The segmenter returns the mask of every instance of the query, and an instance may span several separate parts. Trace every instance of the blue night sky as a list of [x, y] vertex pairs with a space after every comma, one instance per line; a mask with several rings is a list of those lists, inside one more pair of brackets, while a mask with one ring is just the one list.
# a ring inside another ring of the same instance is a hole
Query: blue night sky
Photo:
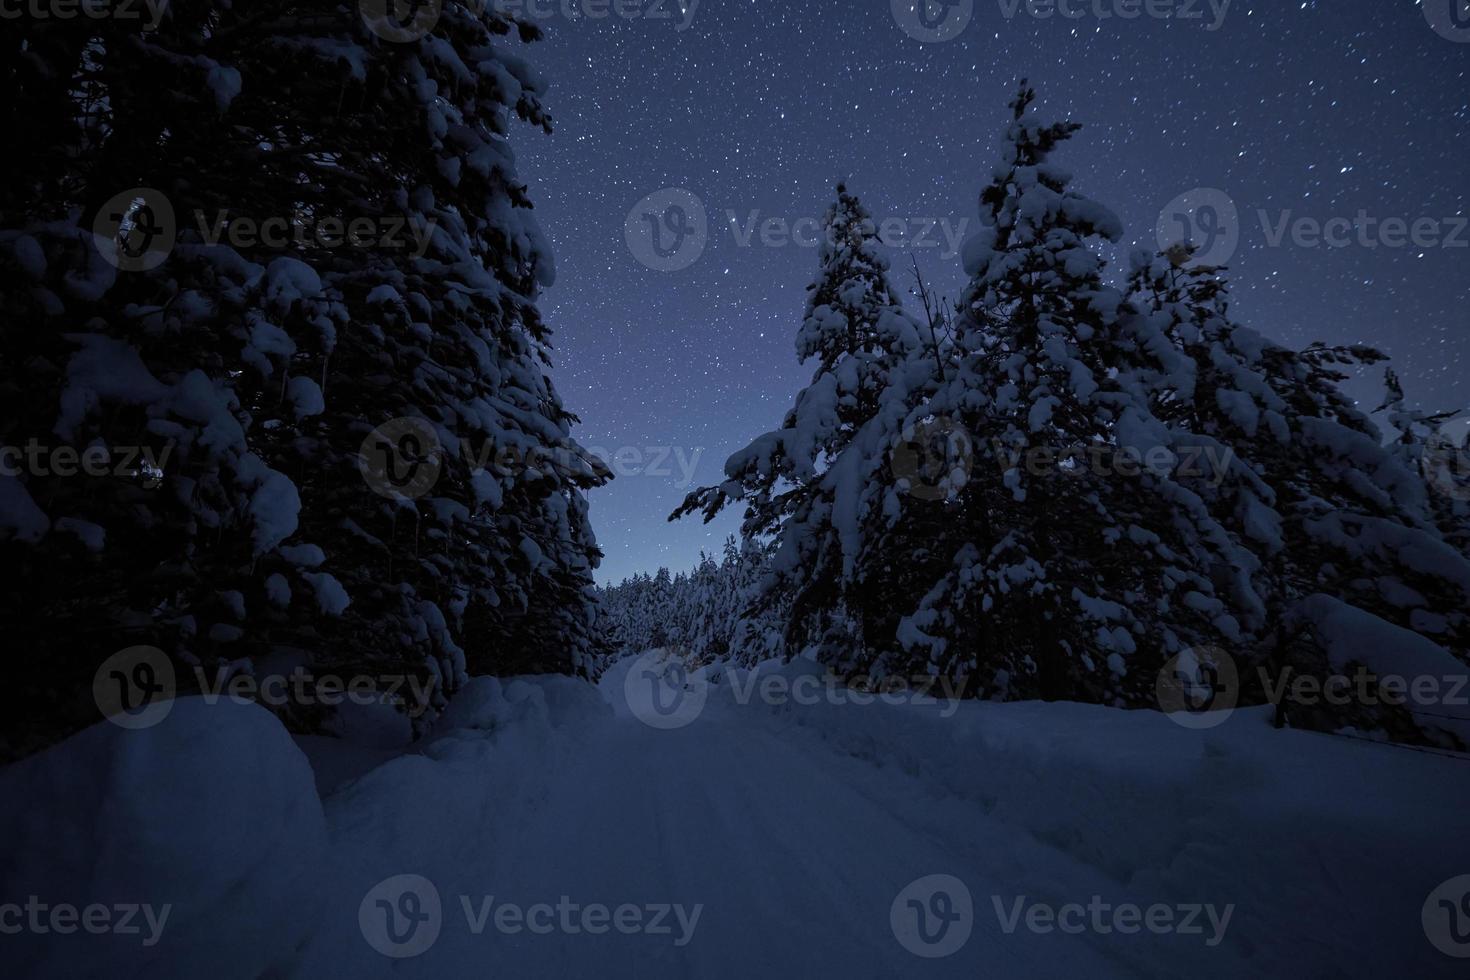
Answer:
[[[693, 485], [717, 482], [727, 455], [778, 422], [811, 371], [797, 363], [792, 347], [818, 251], [779, 236], [739, 243], [752, 214], [793, 224], [819, 218], [844, 177], [878, 220], [891, 219], [919, 242], [893, 250], [895, 281], [906, 290], [911, 252], [935, 287], [954, 298], [965, 278], [944, 234], [974, 226], [978, 191], [990, 175], [1007, 99], [1022, 75], [1038, 88], [1043, 113], [1074, 118], [1086, 127], [1058, 156], [1080, 190], [1115, 209], [1126, 224], [1125, 246], [1154, 245], [1161, 209], [1191, 188], [1216, 188], [1235, 204], [1239, 243], [1229, 261], [1239, 319], [1283, 343], [1367, 342], [1392, 354], [1413, 403], [1439, 408], [1470, 403], [1465, 378], [1470, 361], [1470, 229], [1462, 228], [1470, 175], [1470, 18], [1450, 19], [1448, 0], [1371, 0], [1232, 2], [1219, 19], [1207, 0], [1154, 0], [1161, 8], [1198, 10], [1199, 20], [1097, 18], [1120, 0], [1074, 0], [1077, 19], [1008, 14], [1012, 0], [981, 0], [931, 10], [949, 39], [921, 43], [899, 25], [916, 19], [880, 0], [816, 4], [705, 0], [684, 14], [675, 0], [619, 0], [628, 11], [668, 11], [669, 19], [567, 16], [582, 0], [554, 0], [538, 7], [547, 38], [523, 52], [551, 82], [552, 137], [519, 126], [512, 138], [543, 227], [555, 245], [559, 277], [541, 305], [556, 334], [555, 381], [582, 422], [579, 441], [612, 455], [622, 478], [591, 496], [594, 528], [607, 555], [599, 579], [612, 582], [639, 570], [687, 568], [739, 525], [733, 510], [711, 525], [664, 520], [689, 488], [684, 475], [694, 459]], [[624, 222], [639, 200], [669, 187], [688, 191], [703, 208], [708, 229], [699, 258], [676, 272], [648, 268], [631, 249]], [[1345, 248], [1272, 237], [1287, 211], [1290, 219], [1428, 219], [1435, 244], [1391, 246], [1391, 236], [1349, 234]], [[1366, 402], [1380, 395], [1377, 370], [1351, 390]]]

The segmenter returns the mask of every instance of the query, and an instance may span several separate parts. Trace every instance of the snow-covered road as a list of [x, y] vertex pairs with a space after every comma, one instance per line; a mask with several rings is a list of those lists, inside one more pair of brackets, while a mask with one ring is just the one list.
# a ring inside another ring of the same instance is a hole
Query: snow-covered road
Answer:
[[[1009, 836], [969, 813], [932, 813], [934, 801], [878, 778], [870, 766], [724, 721], [663, 733], [626, 719], [609, 719], [584, 734], [584, 748], [564, 770], [533, 774], [517, 796], [516, 819], [495, 825], [495, 845], [458, 867], [438, 869], [441, 895], [493, 896], [525, 907], [566, 897], [577, 903], [677, 905], [701, 909], [691, 937], [671, 913], [667, 935], [536, 935], [472, 934], [456, 899], [439, 940], [420, 965], [425, 976], [480, 963], [506, 976], [642, 977], [653, 975], [676, 977], [813, 976], [899, 976], [925, 965], [899, 945], [889, 927], [890, 902], [909, 881], [936, 872], [955, 874], [977, 893], [1014, 891], [1017, 854], [994, 843]], [[1053, 942], [1005, 942], [992, 915], [981, 915], [966, 948], [924, 972], [937, 976], [975, 976], [982, 965], [991, 976], [1110, 975], [1109, 964], [1084, 942], [1068, 936]]]
[[[20, 961], [36, 975], [514, 978], [977, 977], [1221, 977], [1454, 976], [1465, 964], [1438, 951], [1420, 913], [1437, 886], [1470, 870], [1462, 823], [1470, 798], [1458, 761], [1270, 728], [1244, 712], [1233, 731], [1189, 732], [1160, 715], [1066, 705], [861, 704], [818, 684], [792, 698], [801, 664], [771, 670], [786, 686], [759, 694], [732, 675], [702, 689], [697, 711], [662, 729], [626, 697], [627, 663], [596, 688], [568, 678], [475, 681], [414, 754], [359, 759], [360, 774], [337, 773], [319, 794], [306, 758], [268, 713], [251, 705], [180, 703], [166, 722], [143, 733], [100, 729], [0, 774], [0, 789], [24, 794], [34, 815], [0, 827], [18, 846], [6, 865], [5, 889], [169, 904], [168, 924], [152, 945], [127, 937], [21, 936]], [[59, 812], [93, 811], [114, 839], [79, 825], [61, 827], [83, 846], [47, 853]], [[60, 752], [86, 771], [107, 774], [79, 799]], [[1401, 813], [1421, 816], [1408, 834]]]

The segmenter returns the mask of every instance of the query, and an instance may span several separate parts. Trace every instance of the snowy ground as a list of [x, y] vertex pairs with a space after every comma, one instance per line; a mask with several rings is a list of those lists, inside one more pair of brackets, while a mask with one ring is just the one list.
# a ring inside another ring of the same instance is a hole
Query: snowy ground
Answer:
[[0, 947], [16, 976], [338, 977], [1220, 977], [1465, 976], [1470, 960], [1451, 957], [1463, 918], [1438, 911], [1445, 881], [1470, 873], [1470, 770], [1463, 761], [1319, 735], [1271, 730], [1260, 713], [1241, 712], [1216, 729], [1189, 731], [1162, 715], [1078, 706], [855, 702], [848, 691], [821, 684], [810, 664], [690, 679], [678, 702], [658, 703], [643, 660], [617, 664], [597, 689], [567, 678], [477, 682], [457, 700], [434, 738], [409, 755], [352, 754], [290, 737], [258, 706], [181, 700], [158, 726], [133, 732], [105, 724], [0, 773], [6, 855], [0, 866], [0, 901], [24, 907], [0, 916]]

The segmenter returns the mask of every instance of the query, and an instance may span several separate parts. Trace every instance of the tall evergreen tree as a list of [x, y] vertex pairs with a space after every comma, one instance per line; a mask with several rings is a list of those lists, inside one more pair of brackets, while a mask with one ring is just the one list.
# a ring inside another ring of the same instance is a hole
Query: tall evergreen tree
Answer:
[[837, 186], [837, 199], [824, 216], [818, 276], [808, 288], [807, 308], [795, 342], [799, 359], [817, 361], [812, 382], [797, 396], [780, 429], [764, 435], [726, 461], [726, 482], [691, 493], [670, 519], [701, 510], [707, 522], [735, 499], [745, 503], [744, 537], [775, 539], [778, 545], [758, 605], [792, 602], [787, 641], [796, 647], [814, 638], [850, 651], [862, 647], [862, 610], [847, 608], [854, 596], [843, 584], [850, 576], [855, 555], [848, 517], [855, 515], [867, 475], [859, 466], [840, 467], [837, 462], [880, 408], [880, 399], [904, 364], [920, 347], [916, 323], [905, 313], [889, 279], [888, 268], [870, 214], [844, 185]]
[[[102, 656], [136, 642], [161, 646], [180, 667], [298, 662], [318, 671], [427, 676], [437, 704], [471, 672], [576, 670], [593, 641], [595, 548], [581, 491], [605, 481], [608, 473], [570, 439], [571, 417], [547, 376], [549, 333], [533, 305], [553, 263], [505, 141], [513, 118], [549, 131], [541, 78], [501, 41], [536, 39], [539, 29], [510, 15], [445, 4], [428, 34], [412, 40], [346, 6], [313, 12], [281, 0], [239, 8], [180, 0], [152, 32], [128, 20], [23, 20], [4, 60], [21, 179], [6, 183], [0, 261], [7, 301], [4, 328], [5, 442], [169, 448], [158, 487], [148, 472], [90, 481], [32, 474], [4, 482], [6, 556], [30, 586], [7, 597], [6, 616], [39, 640], [17, 689], [36, 706], [64, 702], [68, 726]], [[421, 493], [378, 495], [360, 473], [384, 423], [404, 419], [427, 435], [424, 458], [397, 461], [438, 471]], [[136, 246], [166, 205], [178, 219], [178, 243], [149, 269], [115, 268], [118, 243], [87, 232], [120, 211], [126, 247]], [[273, 244], [232, 232], [272, 217], [324, 230]], [[344, 242], [344, 226], [362, 220], [398, 241]], [[511, 462], [482, 469], [479, 456]]]
[[[1397, 377], [1389, 371], [1389, 419], [1400, 435], [1396, 445], [1385, 445], [1377, 427], [1341, 392], [1346, 368], [1382, 362], [1384, 355], [1372, 348], [1313, 345], [1299, 352], [1276, 345], [1230, 318], [1228, 286], [1221, 269], [1197, 263], [1188, 245], [1157, 256], [1136, 256], [1128, 297], [1142, 336], [1166, 341], [1172, 369], [1152, 381], [1156, 411], [1185, 442], [1205, 450], [1200, 459], [1218, 461], [1182, 480], [1201, 496], [1232, 543], [1232, 559], [1220, 576], [1252, 640], [1237, 654], [1253, 675], [1309, 675], [1321, 681], [1367, 666], [1379, 674], [1394, 672], [1391, 651], [1367, 665], [1350, 652], [1366, 631], [1378, 630], [1406, 649], [1439, 650], [1419, 658], [1422, 664], [1438, 659], [1448, 674], [1463, 670], [1455, 660], [1470, 661], [1470, 564], [1455, 537], [1454, 495], [1435, 495], [1422, 474], [1421, 430], [1454, 416], [1407, 412]], [[1402, 738], [1418, 738], [1420, 726], [1408, 711], [1378, 710], [1375, 705], [1325, 703], [1297, 713], [1310, 724], [1386, 729]], [[1357, 637], [1344, 635], [1343, 624], [1352, 621]]]
[[1390, 426], [1399, 434], [1394, 444], [1402, 459], [1412, 468], [1422, 473], [1433, 494], [1431, 500], [1437, 523], [1445, 536], [1462, 554], [1470, 554], [1470, 443], [1463, 420], [1470, 414], [1470, 409], [1455, 409], [1435, 412], [1407, 409], [1402, 384], [1392, 368], [1387, 368], [1385, 377], [1386, 399], [1378, 410], [1386, 413]]
[[1205, 559], [1199, 529], [1169, 477], [1168, 437], [1135, 387], [1127, 383], [1132, 358], [1118, 337], [1119, 293], [1102, 281], [1103, 262], [1090, 243], [1119, 237], [1122, 225], [1109, 210], [1079, 194], [1049, 157], [1080, 128], [1073, 122], [1041, 123], [1031, 109], [1036, 93], [1023, 82], [1011, 104], [1000, 164], [980, 197], [982, 229], [966, 246], [966, 270], [971, 276], [956, 319], [958, 359], [946, 383], [913, 414], [945, 417], [971, 434], [976, 458], [945, 537], [946, 567], [900, 630], [899, 643], [923, 658], [911, 667], [968, 677], [971, 693], [1141, 703], [1150, 697], [1158, 668], [1168, 657], [1191, 645], [1235, 637], [1237, 628], [1198, 569]]

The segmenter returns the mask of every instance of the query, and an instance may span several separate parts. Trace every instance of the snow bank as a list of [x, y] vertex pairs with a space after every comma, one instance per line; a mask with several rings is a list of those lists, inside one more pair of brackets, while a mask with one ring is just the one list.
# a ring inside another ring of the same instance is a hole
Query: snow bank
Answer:
[[[278, 964], [286, 975], [305, 977], [363, 977], [387, 975], [394, 964], [361, 939], [355, 916], [364, 894], [389, 877], [431, 869], [440, 887], [473, 890], [473, 882], [456, 883], [454, 875], [513, 849], [515, 842], [502, 838], [496, 830], [526, 821], [529, 796], [534, 797], [543, 776], [569, 769], [585, 744], [583, 730], [589, 723], [612, 718], [609, 707], [588, 682], [558, 674], [510, 679], [477, 676], [455, 695], [431, 734], [410, 754], [398, 756], [343, 786], [324, 801], [334, 852], [323, 905], [339, 918], [326, 920], [310, 942]], [[337, 933], [343, 909], [353, 912], [346, 943]], [[554, 818], [575, 823], [586, 814], [560, 814]]]
[[[131, 731], [103, 722], [44, 752], [0, 771], [0, 798], [7, 801], [0, 823], [5, 852], [0, 862], [0, 902], [26, 904], [32, 895], [48, 909], [37, 914], [40, 925], [3, 938], [8, 974], [15, 976], [148, 976], [152, 977], [255, 976], [266, 970], [276, 955], [304, 938], [315, 913], [316, 885], [326, 847], [326, 825], [310, 768], [280, 723], [264, 708], [224, 700], [211, 706], [198, 697], [176, 701], [168, 715], [154, 727]], [[98, 906], [106, 907], [111, 930], [98, 935], [85, 929], [86, 915], [103, 922]], [[69, 932], [67, 905], [79, 910]]]
[[[319, 773], [275, 717], [261, 707], [223, 699], [210, 706], [201, 698], [179, 699], [160, 724], [130, 731], [103, 722], [48, 750], [0, 771], [0, 838], [7, 843], [0, 864], [0, 904], [44, 904], [36, 927], [2, 938], [8, 976], [254, 977], [295, 966], [304, 975], [381, 975], [389, 963], [365, 944], [320, 946], [312, 942], [338, 907], [356, 908], [366, 887], [404, 867], [442, 867], [448, 841], [495, 847], [490, 823], [515, 815], [517, 787], [565, 761], [584, 741], [557, 735], [612, 715], [592, 685], [573, 678], [549, 676], [508, 680], [477, 678], [452, 703], [429, 738], [416, 746], [362, 748], [319, 738], [301, 738]], [[115, 925], [127, 914], [127, 931], [90, 934], [80, 925], [88, 907], [106, 906]], [[50, 925], [53, 908], [76, 907], [73, 922], [61, 911], [61, 932]], [[316, 780], [330, 793], [323, 804]]]
[[[1452, 875], [1470, 873], [1470, 842], [1464, 833], [1470, 798], [1467, 763], [1398, 747], [1270, 727], [1270, 708], [1239, 710], [1219, 728], [1197, 731], [1178, 726], [1162, 714], [1069, 703], [963, 703], [944, 706], [834, 703], [763, 705], [757, 697], [744, 707], [711, 692], [710, 703], [767, 714], [784, 739], [799, 730], [907, 781], [907, 791], [977, 805], [976, 818], [992, 817], [1097, 870], [1123, 893], [1154, 901], [1234, 903], [1237, 909], [1225, 940], [1230, 955], [1200, 959], [1198, 976], [1228, 976], [1243, 966], [1265, 976], [1446, 976], [1451, 962], [1425, 941], [1419, 909], [1434, 888]], [[797, 660], [790, 665], [761, 664], [756, 672], [801, 676], [814, 666]], [[1032, 892], [1045, 891], [1046, 869], [1033, 869]]]

